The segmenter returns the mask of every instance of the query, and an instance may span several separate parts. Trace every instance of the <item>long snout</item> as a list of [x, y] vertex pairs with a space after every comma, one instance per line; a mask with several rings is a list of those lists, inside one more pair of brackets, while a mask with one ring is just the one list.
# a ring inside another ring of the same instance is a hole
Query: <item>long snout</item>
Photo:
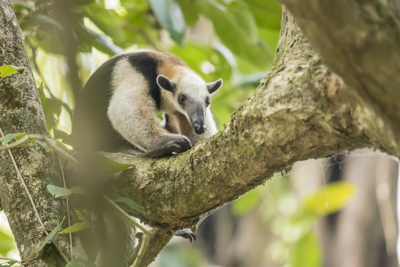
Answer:
[[196, 133], [196, 134], [200, 135], [204, 133], [206, 129], [205, 118], [205, 110], [203, 106], [202, 105], [198, 105], [195, 109], [192, 110], [191, 118], [191, 122], [192, 126]]

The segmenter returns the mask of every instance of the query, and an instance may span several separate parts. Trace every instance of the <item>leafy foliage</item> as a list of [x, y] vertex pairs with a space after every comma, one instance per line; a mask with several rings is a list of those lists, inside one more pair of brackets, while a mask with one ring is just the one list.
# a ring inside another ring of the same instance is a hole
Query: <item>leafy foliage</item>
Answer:
[[26, 67], [18, 67], [10, 65], [3, 65], [1, 66], [0, 67], [0, 81], [4, 78], [13, 74], [18, 73], [23, 73], [26, 69]]
[[58, 232], [61, 227], [61, 226], [63, 222], [63, 219], [46, 237], [42, 242], [37, 251], [38, 254], [44, 247]]
[[134, 201], [130, 199], [126, 198], [120, 198], [122, 199], [118, 199], [114, 200], [114, 202], [119, 203], [124, 203], [130, 207], [130, 208], [139, 212], [143, 211], [142, 210], [142, 207]]
[[354, 195], [356, 191], [356, 187], [351, 184], [343, 182], [337, 182], [333, 183], [329, 183], [326, 187], [321, 189], [313, 194], [309, 196], [304, 200], [303, 207], [304, 212], [308, 212], [317, 215], [325, 215], [333, 213], [343, 208], [343, 207]]
[[0, 267], [8, 267], [17, 266], [14, 264], [17, 264], [17, 261], [7, 261], [9, 262], [2, 263], [1, 262]]
[[27, 135], [25, 134], [27, 133], [12, 133], [14, 134], [10, 134], [3, 136], [5, 137], [0, 138], [0, 143], [3, 143], [3, 145], [6, 145], [14, 139], [18, 140], [19, 139]]
[[58, 198], [67, 196], [73, 193], [72, 189], [64, 188], [52, 185], [48, 184], [50, 185], [47, 185], [47, 190], [51, 193], [54, 198]]
[[291, 266], [296, 267], [301, 267], [305, 266], [310, 267], [320, 267], [322, 262], [322, 255], [320, 247], [318, 241], [316, 237], [313, 233], [309, 232], [299, 240], [294, 246], [291, 252], [290, 259]]
[[177, 42], [181, 47], [183, 42], [185, 31], [186, 25], [185, 21], [180, 5], [174, 0], [148, 0], [151, 4], [151, 8], [162, 27], [168, 31], [172, 39]]
[[79, 222], [81, 223], [76, 223], [67, 228], [66, 228], [61, 231], [64, 233], [71, 233], [81, 231], [88, 228], [92, 226], [92, 224], [85, 222]]
[[0, 254], [5, 254], [9, 251], [14, 248], [15, 244], [15, 241], [11, 233], [11, 231], [3, 226], [0, 226]]

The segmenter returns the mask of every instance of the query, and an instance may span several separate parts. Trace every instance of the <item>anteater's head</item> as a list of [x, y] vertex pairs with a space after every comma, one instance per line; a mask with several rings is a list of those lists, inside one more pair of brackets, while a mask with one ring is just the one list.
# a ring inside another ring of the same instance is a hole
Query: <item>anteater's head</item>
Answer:
[[185, 115], [190, 122], [195, 132], [200, 135], [204, 133], [206, 129], [206, 122], [205, 124], [206, 113], [211, 111], [209, 109], [211, 102], [210, 96], [219, 90], [223, 83], [222, 78], [212, 83], [207, 83], [196, 73], [188, 69], [182, 72], [171, 80], [161, 74], [157, 78], [157, 82], [160, 87], [173, 93], [174, 105], [177, 111]]

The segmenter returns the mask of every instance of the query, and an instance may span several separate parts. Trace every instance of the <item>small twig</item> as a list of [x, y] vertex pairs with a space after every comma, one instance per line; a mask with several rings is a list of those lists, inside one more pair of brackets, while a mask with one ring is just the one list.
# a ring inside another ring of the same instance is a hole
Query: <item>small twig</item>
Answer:
[[0, 260], [4, 260], [13, 261], [20, 263], [22, 261], [15, 259], [4, 257], [0, 257]]
[[136, 258], [134, 262], [131, 266], [132, 267], [138, 267], [140, 263], [147, 248], [148, 247], [150, 238], [149, 239], [149, 234], [145, 233], [143, 235], [143, 241], [140, 248]]
[[140, 224], [130, 216], [121, 208], [115, 203], [105, 195], [102, 192], [101, 194], [104, 198], [109, 206], [113, 209], [126, 220], [140, 229], [143, 233], [143, 241], [140, 247], [139, 251], [135, 260], [131, 267], [138, 267], [146, 249], [148, 248], [150, 236], [152, 229], [148, 229]]
[[[57, 156], [61, 172], [63, 181], [64, 188], [68, 188], [66, 186], [65, 176], [64, 173], [63, 168], [59, 154], [57, 154]], [[71, 225], [70, 217], [69, 200], [68, 195], [66, 198], [67, 215], [68, 223], [68, 227], [72, 226]], [[73, 247], [72, 238], [72, 234], [70, 231], [69, 235], [70, 243], [70, 258], [72, 261], [73, 257]]]
[[140, 241], [139, 242], [138, 244], [133, 250], [129, 257], [127, 262], [126, 263], [126, 267], [130, 267], [129, 264], [129, 263], [134, 261], [135, 257], [137, 257], [138, 253], [138, 251], [141, 247], [143, 242], [143, 238], [142, 238], [138, 240]]
[[30, 140], [32, 139], [35, 140], [43, 141], [56, 152], [61, 155], [65, 157], [71, 161], [78, 167], [82, 170], [84, 170], [83, 166], [73, 157], [71, 155], [55, 145], [52, 141], [53, 140], [47, 137], [48, 136], [33, 134], [29, 134], [31, 135], [27, 135], [19, 140], [12, 143], [4, 146], [0, 146], [0, 151], [4, 150], [8, 150], [16, 148], [24, 144]]
[[[31, 195], [27, 186], [21, 174], [17, 165], [14, 157], [11, 151], [11, 148], [8, 148], [12, 145], [9, 146], [5, 145], [7, 146], [0, 147], [0, 151], [3, 150], [8, 150], [10, 156], [12, 160], [14, 166], [18, 175], [18, 177], [23, 185], [26, 192], [33, 208], [36, 216], [39, 222], [43, 228], [46, 235], [49, 235], [42, 220], [41, 219], [36, 207], [36, 206]], [[61, 250], [53, 239], [50, 239], [66, 262], [70, 261], [68, 259]], [[4, 134], [1, 128], [0, 127], [0, 133], [3, 138]], [[43, 136], [37, 135], [31, 135], [33, 136], [37, 136], [41, 137]], [[29, 136], [28, 135], [23, 138], [23, 139]], [[24, 142], [26, 142], [30, 139], [28, 139]], [[48, 138], [44, 136], [44, 137], [48, 139]], [[22, 140], [18, 140], [21, 141], [23, 140], [21, 139]]]

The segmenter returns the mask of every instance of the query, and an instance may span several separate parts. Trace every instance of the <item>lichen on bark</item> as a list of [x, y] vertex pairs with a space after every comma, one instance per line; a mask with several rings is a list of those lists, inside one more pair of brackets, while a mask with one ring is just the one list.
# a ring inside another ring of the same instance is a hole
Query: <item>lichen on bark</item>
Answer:
[[[4, 134], [23, 132], [30, 134], [37, 134], [48, 135], [41, 105], [26, 50], [22, 39], [22, 35], [9, 0], [0, 0], [0, 65], [14, 65], [28, 68], [23, 74], [17, 74], [4, 78], [0, 83], [0, 127]], [[8, 152], [4, 151], [0, 155], [0, 196], [2, 207], [6, 214], [23, 261], [34, 257], [39, 246], [45, 236], [44, 231], [32, 209], [32, 205], [18, 175]], [[37, 145], [27, 145], [12, 151], [17, 165], [32, 197], [47, 231], [50, 232], [66, 214], [65, 200], [56, 200], [46, 191], [46, 184], [62, 185], [61, 177], [56, 156], [52, 153], [46, 153], [44, 149]], [[53, 246], [49, 245], [44, 250], [42, 256], [35, 260], [24, 263], [24, 266], [64, 266], [65, 262]], [[66, 235], [56, 237], [56, 244], [68, 254], [68, 240]]]

